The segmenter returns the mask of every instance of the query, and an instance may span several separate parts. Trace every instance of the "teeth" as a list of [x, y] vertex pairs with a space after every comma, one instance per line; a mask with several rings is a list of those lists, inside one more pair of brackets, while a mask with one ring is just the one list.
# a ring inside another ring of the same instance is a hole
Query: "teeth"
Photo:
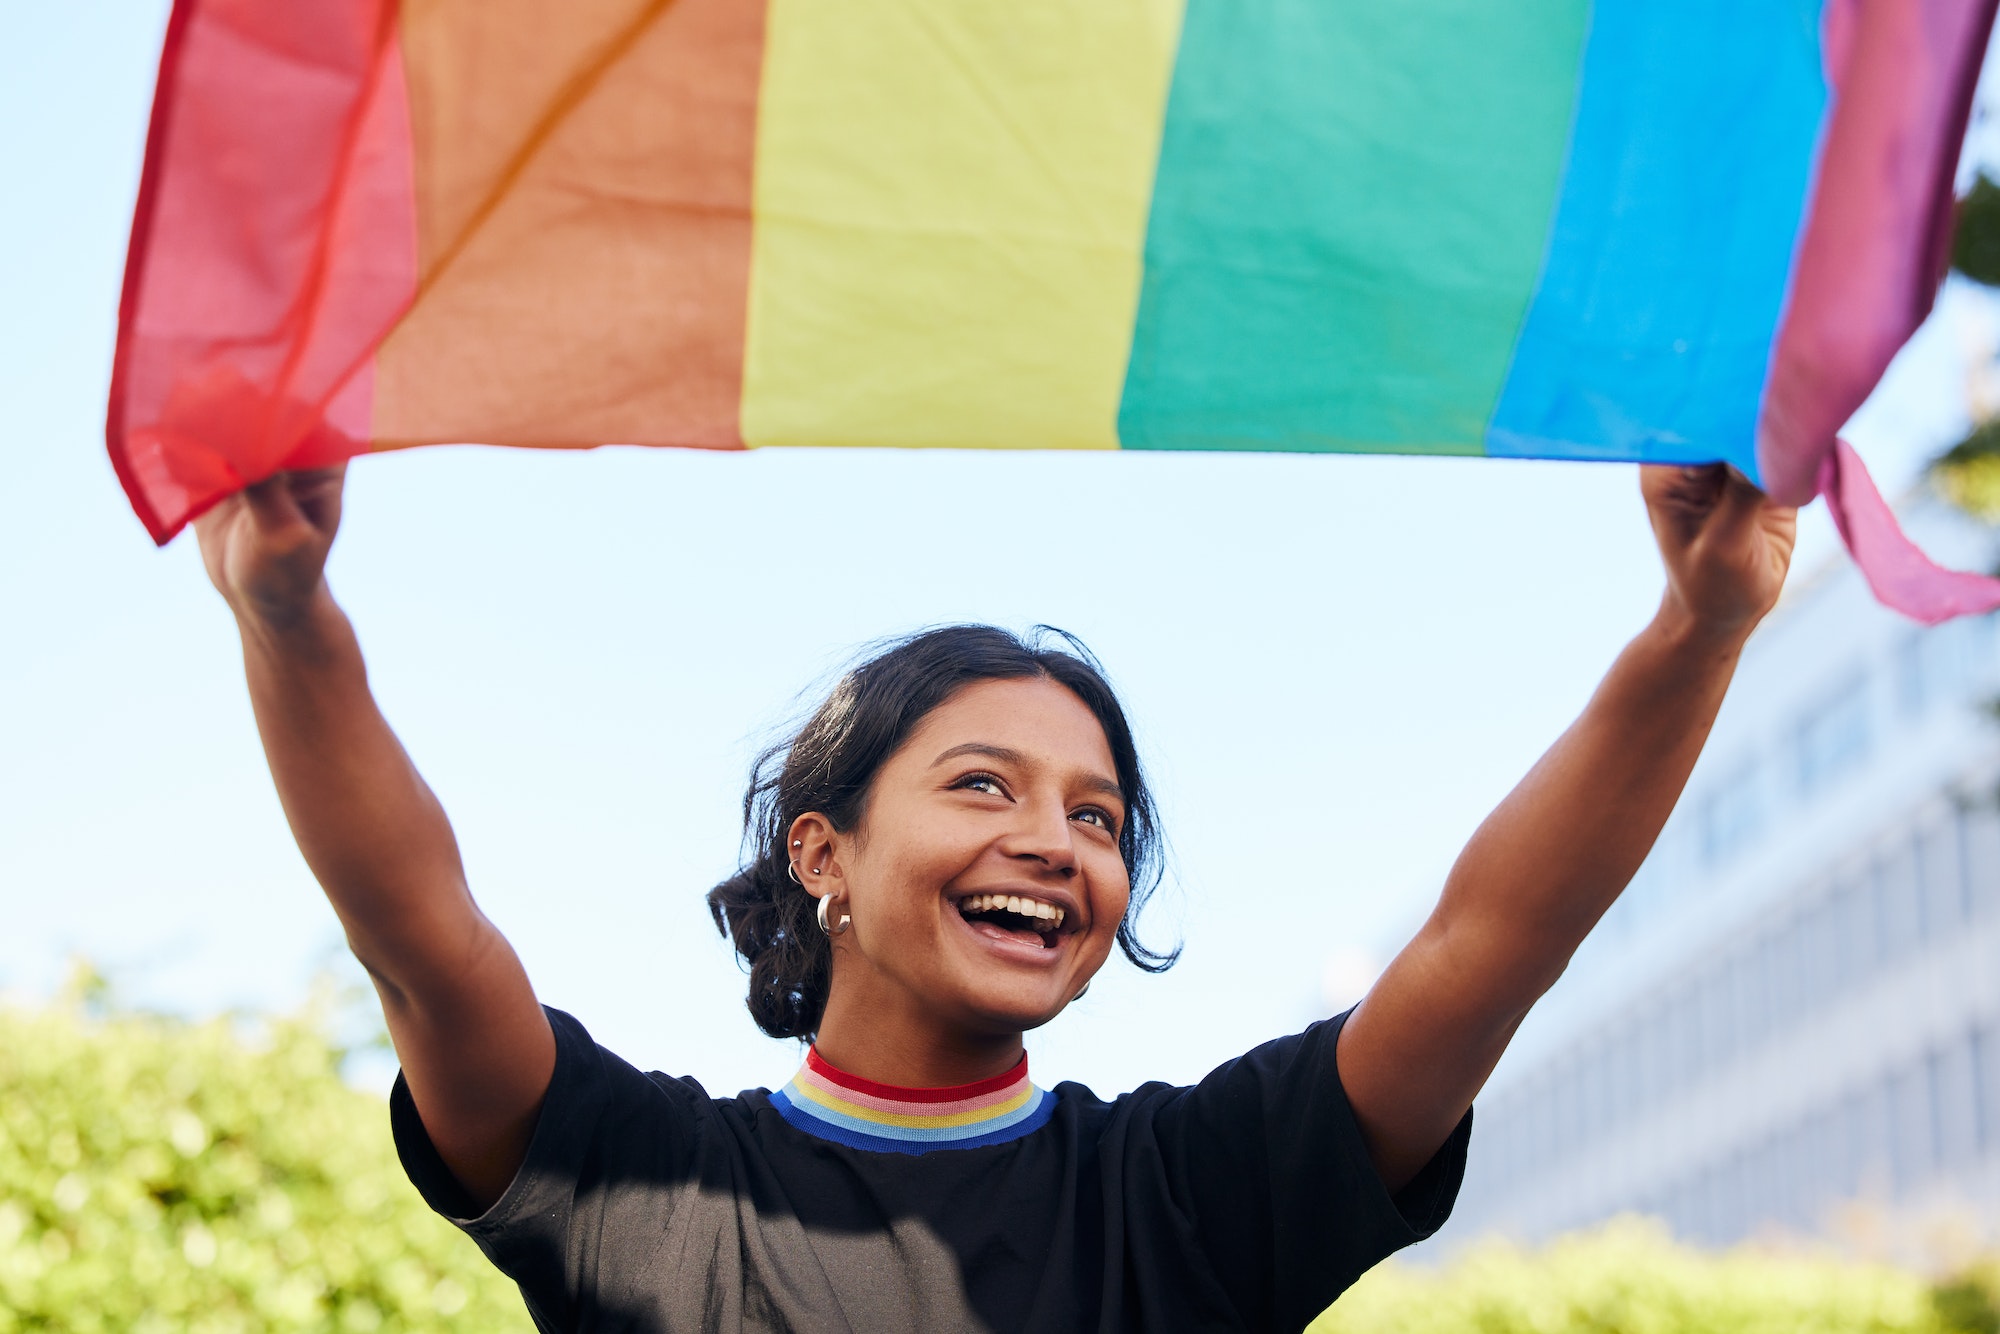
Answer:
[[993, 894], [979, 894], [970, 896], [960, 902], [960, 911], [966, 915], [989, 911], [1005, 911], [1048, 924], [1050, 928], [1059, 928], [1065, 919], [1067, 910], [1057, 905], [1027, 897]]

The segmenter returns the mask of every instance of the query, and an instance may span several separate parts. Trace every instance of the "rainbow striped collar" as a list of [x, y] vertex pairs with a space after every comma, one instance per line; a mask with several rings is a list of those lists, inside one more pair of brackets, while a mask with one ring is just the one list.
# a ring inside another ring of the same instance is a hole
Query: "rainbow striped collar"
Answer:
[[809, 1047], [805, 1064], [786, 1086], [770, 1095], [772, 1104], [790, 1125], [814, 1136], [854, 1148], [909, 1154], [989, 1146], [1021, 1138], [1046, 1123], [1054, 1110], [1054, 1097], [1030, 1084], [1026, 1055], [1009, 1072], [980, 1082], [945, 1088], [909, 1089], [875, 1083], [837, 1069]]

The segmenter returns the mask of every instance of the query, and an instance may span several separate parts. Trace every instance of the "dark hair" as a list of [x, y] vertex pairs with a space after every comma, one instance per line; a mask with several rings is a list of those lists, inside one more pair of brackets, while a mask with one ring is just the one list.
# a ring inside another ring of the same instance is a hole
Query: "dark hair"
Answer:
[[831, 947], [815, 921], [816, 900], [788, 876], [787, 832], [799, 815], [818, 810], [843, 832], [861, 820], [874, 776], [928, 714], [961, 689], [978, 681], [1045, 678], [1070, 689], [1093, 713], [1104, 730], [1127, 808], [1119, 846], [1131, 881], [1131, 897], [1116, 938], [1127, 958], [1146, 972], [1165, 971], [1180, 951], [1155, 952], [1139, 941], [1134, 922], [1162, 876], [1161, 838], [1126, 716], [1095, 658], [1075, 636], [1042, 625], [1025, 637], [986, 625], [955, 625], [927, 630], [874, 646], [864, 661], [846, 673], [793, 737], [764, 751], [754, 763], [743, 807], [745, 860], [739, 872], [712, 889], [706, 899], [717, 928], [732, 940], [750, 975], [747, 1006], [760, 1029], [774, 1037], [809, 1038], [818, 1030], [831, 981]]

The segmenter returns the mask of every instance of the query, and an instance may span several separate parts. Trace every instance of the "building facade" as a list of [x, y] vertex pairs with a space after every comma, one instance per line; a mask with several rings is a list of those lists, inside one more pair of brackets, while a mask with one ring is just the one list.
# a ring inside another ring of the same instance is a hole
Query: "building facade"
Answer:
[[[1687, 792], [1637, 879], [1522, 1031], [1480, 1102], [1471, 1165], [1452, 1232], [1460, 1241], [1492, 1228], [1533, 1239], [1624, 1212], [1654, 1213], [1688, 1239], [1720, 1245], [1773, 1230], [1825, 1232], [1843, 1202], [1864, 1198], [1901, 1210], [1968, 1210], [2000, 1232], [2000, 706], [2000, 617], [1972, 618], [1927, 630], [1880, 610], [1844, 559], [1795, 587], [1753, 641]], [[1992, 569], [2000, 539], [1932, 500], [1916, 501], [1904, 516], [1912, 534], [1946, 564]]]

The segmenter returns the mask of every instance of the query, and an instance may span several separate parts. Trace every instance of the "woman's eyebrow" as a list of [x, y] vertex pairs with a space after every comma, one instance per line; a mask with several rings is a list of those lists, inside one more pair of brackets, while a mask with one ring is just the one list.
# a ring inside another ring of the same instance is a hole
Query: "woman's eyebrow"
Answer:
[[1113, 780], [1094, 773], [1083, 775], [1080, 780], [1082, 786], [1087, 789], [1116, 799], [1122, 803], [1125, 799], [1122, 786]]
[[971, 755], [979, 755], [1012, 764], [1024, 764], [1025, 758], [1020, 751], [987, 743], [969, 742], [952, 747], [941, 753], [933, 762], [931, 767], [935, 768], [953, 759]]

